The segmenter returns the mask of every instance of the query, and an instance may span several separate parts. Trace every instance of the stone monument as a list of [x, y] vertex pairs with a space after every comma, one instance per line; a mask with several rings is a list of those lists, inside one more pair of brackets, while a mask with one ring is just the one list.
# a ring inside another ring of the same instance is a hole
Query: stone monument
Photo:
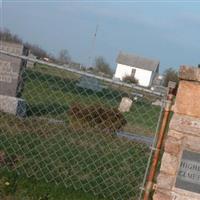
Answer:
[[[34, 67], [36, 63], [32, 61], [27, 61], [26, 67], [31, 69], [34, 68]], [[37, 58], [34, 54], [29, 51], [29, 53], [28, 57], [33, 59], [37, 59]]]
[[129, 112], [132, 105], [132, 101], [133, 102], [130, 98], [126, 97], [123, 97], [118, 108], [119, 111], [123, 113], [124, 112]]
[[200, 69], [182, 66], [179, 73], [180, 81], [177, 95], [175, 104], [173, 110], [174, 110], [174, 114], [171, 120], [168, 133], [165, 141], [164, 152], [161, 163], [161, 166], [159, 174], [157, 178], [157, 183], [155, 187], [156, 190], [153, 197], [153, 200], [200, 200]]
[[99, 80], [95, 78], [91, 77], [88, 77], [83, 75], [80, 79], [80, 81], [75, 85], [81, 88], [91, 90], [95, 92], [102, 92], [102, 91], [104, 87], [101, 85]]
[[[26, 105], [24, 100], [20, 98], [23, 87], [24, 82], [22, 76], [26, 66], [26, 60], [25, 60], [11, 56], [0, 53], [0, 111], [20, 116], [24, 116], [26, 112]], [[19, 44], [2, 41], [0, 43], [0, 50], [4, 51], [18, 55], [23, 55], [28, 56], [28, 49], [23, 46], [24, 45]]]

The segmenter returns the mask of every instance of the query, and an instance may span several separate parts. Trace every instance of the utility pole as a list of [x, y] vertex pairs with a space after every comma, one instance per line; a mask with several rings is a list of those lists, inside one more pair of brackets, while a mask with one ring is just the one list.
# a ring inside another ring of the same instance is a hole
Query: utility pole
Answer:
[[91, 52], [91, 53], [89, 57], [89, 61], [88, 66], [91, 67], [92, 67], [92, 63], [95, 50], [96, 44], [96, 39], [99, 26], [97, 23], [96, 28], [92, 41]]

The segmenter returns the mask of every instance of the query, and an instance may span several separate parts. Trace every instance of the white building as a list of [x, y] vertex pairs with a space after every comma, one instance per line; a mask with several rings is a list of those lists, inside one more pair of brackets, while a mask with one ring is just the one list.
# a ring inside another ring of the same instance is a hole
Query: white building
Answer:
[[140, 85], [146, 87], [150, 87], [155, 76], [158, 74], [159, 70], [159, 61], [146, 58], [142, 57], [132, 54], [128, 54], [120, 52], [118, 56], [116, 61], [117, 63], [117, 67], [114, 75], [114, 79], [118, 79], [122, 81], [127, 76], [132, 76], [136, 79], [138, 80], [138, 85]]

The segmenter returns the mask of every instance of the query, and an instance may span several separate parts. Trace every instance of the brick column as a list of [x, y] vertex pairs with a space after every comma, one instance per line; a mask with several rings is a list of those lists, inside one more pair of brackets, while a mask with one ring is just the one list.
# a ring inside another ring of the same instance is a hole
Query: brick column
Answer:
[[153, 200], [200, 200], [200, 69], [182, 66], [179, 72], [180, 82], [174, 108], [174, 114], [171, 120], [169, 130], [166, 137], [164, 148], [164, 153], [161, 162], [161, 167], [157, 179], [157, 183], [156, 190], [153, 196]]

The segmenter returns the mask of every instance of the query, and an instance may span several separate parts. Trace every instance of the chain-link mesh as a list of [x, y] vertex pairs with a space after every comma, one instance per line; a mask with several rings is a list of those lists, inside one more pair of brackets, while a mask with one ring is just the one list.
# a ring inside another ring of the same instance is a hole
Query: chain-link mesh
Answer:
[[37, 179], [64, 185], [69, 188], [79, 189], [107, 199], [134, 200], [139, 197], [140, 189], [144, 176], [151, 150], [150, 149], [159, 119], [161, 108], [162, 98], [149, 92], [136, 89], [134, 86], [130, 88], [113, 83], [84, 76], [64, 70], [50, 67], [45, 65], [38, 64], [33, 68], [27, 69], [23, 72], [24, 88], [21, 94], [21, 98], [25, 99], [27, 105], [25, 118], [20, 117], [0, 112], [0, 150], [5, 156], [4, 163], [0, 166], [16, 171], [20, 174], [25, 174], [29, 177], [33, 177]]

